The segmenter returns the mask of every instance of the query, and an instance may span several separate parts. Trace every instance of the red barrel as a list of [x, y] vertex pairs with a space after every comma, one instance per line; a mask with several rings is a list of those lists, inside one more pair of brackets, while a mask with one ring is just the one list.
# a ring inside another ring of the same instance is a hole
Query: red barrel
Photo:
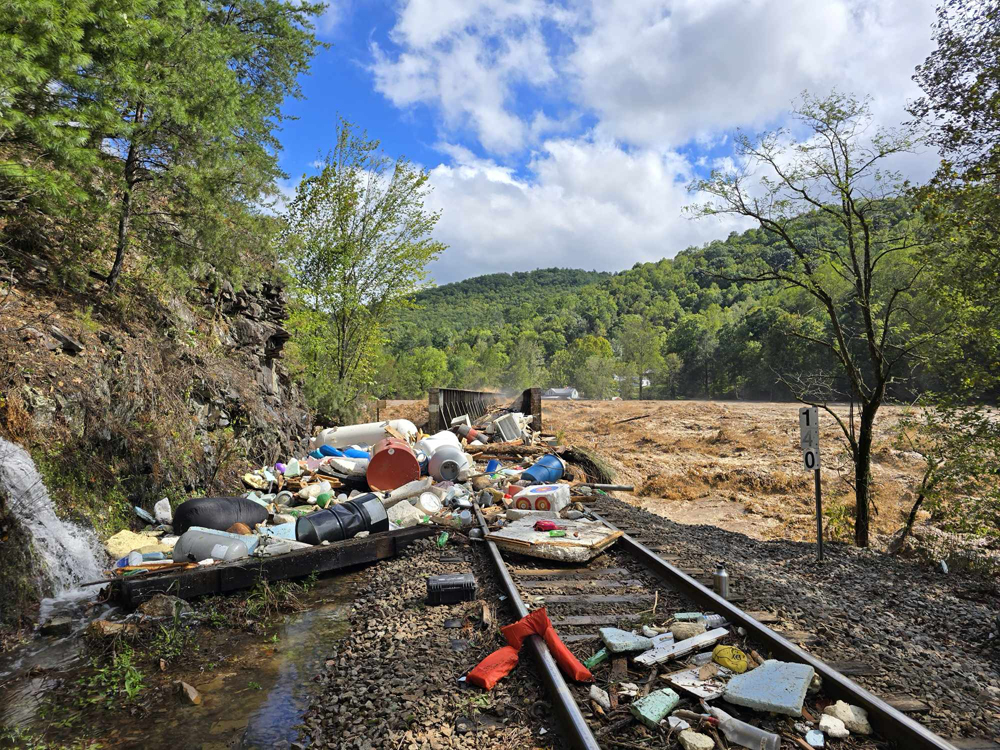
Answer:
[[420, 477], [420, 467], [413, 449], [406, 443], [395, 438], [387, 437], [376, 444], [373, 449], [372, 456], [367, 469], [367, 482], [371, 489], [381, 491], [393, 490]]

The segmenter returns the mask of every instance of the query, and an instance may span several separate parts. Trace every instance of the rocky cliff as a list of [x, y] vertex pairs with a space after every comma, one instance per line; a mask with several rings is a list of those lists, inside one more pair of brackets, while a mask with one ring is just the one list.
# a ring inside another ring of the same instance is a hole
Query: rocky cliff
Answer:
[[100, 282], [73, 291], [60, 283], [43, 258], [18, 256], [0, 263], [0, 434], [29, 448], [53, 496], [66, 516], [90, 522], [103, 537], [134, 524], [132, 505], [148, 508], [164, 495], [176, 503], [195, 495], [234, 494], [243, 491], [239, 479], [249, 466], [274, 462], [310, 435], [312, 424], [300, 392], [283, 363], [287, 295], [279, 284], [265, 279], [238, 287], [209, 268], [181, 293], [162, 283], [123, 289], [114, 299], [104, 299]]

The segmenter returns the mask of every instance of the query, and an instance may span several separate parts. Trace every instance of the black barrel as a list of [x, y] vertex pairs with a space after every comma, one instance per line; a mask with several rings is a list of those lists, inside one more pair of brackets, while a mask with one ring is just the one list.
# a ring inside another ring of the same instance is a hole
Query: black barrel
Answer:
[[324, 541], [334, 542], [349, 539], [363, 531], [376, 533], [388, 530], [389, 523], [386, 511], [381, 501], [376, 495], [369, 493], [345, 502], [298, 518], [296, 522], [296, 540], [316, 545]]

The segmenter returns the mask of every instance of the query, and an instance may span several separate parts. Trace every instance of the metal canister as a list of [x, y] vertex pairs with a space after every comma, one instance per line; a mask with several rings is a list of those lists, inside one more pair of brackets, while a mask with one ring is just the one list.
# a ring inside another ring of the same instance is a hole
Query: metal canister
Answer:
[[713, 584], [715, 593], [724, 599], [728, 600], [729, 594], [729, 576], [722, 562], [719, 562], [713, 578]]
[[367, 469], [367, 480], [370, 488], [374, 490], [386, 491], [395, 489], [420, 477], [420, 467], [412, 448], [406, 443], [390, 437], [379, 442], [374, 446], [371, 459]]

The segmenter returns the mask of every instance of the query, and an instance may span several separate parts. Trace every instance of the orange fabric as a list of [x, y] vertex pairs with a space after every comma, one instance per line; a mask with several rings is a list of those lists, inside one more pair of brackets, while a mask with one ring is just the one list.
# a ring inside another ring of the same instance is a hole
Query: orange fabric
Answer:
[[593, 680], [592, 674], [575, 656], [561, 640], [555, 629], [551, 626], [544, 632], [543, 637], [549, 649], [563, 674], [572, 679], [579, 682], [589, 682]]
[[509, 645], [519, 650], [525, 638], [533, 634], [542, 635], [547, 628], [552, 627], [544, 607], [533, 611], [518, 621], [502, 628], [501, 631]]
[[472, 670], [466, 675], [467, 682], [490, 691], [497, 682], [511, 672], [519, 661], [518, 651], [510, 646], [505, 646], [486, 657]]

